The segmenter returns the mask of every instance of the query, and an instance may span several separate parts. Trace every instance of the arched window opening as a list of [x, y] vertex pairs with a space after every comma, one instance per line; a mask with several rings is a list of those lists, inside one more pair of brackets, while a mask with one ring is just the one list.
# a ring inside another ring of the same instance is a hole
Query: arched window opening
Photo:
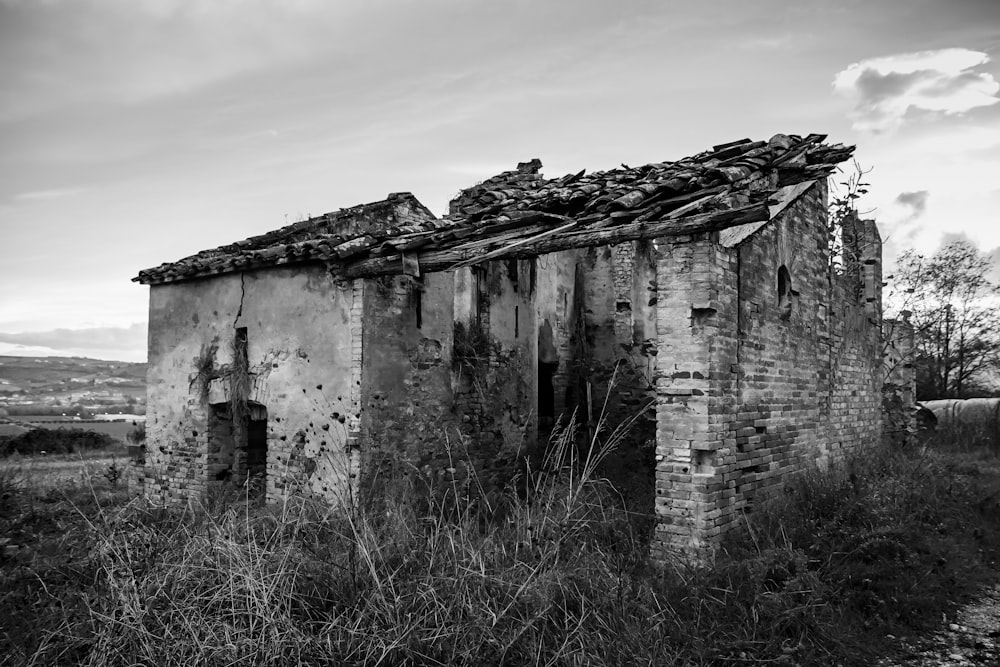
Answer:
[[778, 303], [779, 317], [784, 320], [789, 318], [791, 314], [793, 297], [793, 293], [790, 274], [786, 266], [782, 265], [778, 270], [777, 281]]

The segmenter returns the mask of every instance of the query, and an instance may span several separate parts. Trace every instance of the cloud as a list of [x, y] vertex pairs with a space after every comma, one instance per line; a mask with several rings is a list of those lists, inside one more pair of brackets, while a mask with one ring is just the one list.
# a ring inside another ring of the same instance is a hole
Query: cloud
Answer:
[[127, 359], [144, 358], [147, 345], [147, 327], [145, 323], [135, 323], [128, 327], [100, 327], [80, 329], [69, 329], [63, 328], [46, 331], [15, 333], [0, 333], [0, 343], [9, 349], [37, 350], [43, 348], [51, 351], [50, 354], [62, 355], [87, 356], [95, 355], [100, 358]]
[[942, 248], [951, 243], [962, 242], [974, 246], [976, 245], [973, 239], [964, 231], [960, 231], [958, 232], [944, 232], [941, 234], [939, 247]]
[[72, 196], [85, 192], [86, 188], [60, 188], [56, 189], [49, 189], [26, 192], [13, 196], [14, 201], [28, 201], [49, 200]]
[[105, 114], [112, 105], [133, 106], [215, 89], [230, 81], [257, 77], [277, 69], [330, 61], [332, 54], [352, 54], [362, 37], [353, 38], [348, 25], [357, 15], [372, 12], [368, 5], [351, 0], [333, 3], [310, 0], [279, 2], [268, 0], [67, 0], [23, 1], [0, 0], [0, 111], [0, 120], [21, 120], [68, 108], [77, 112], [96, 107]]
[[973, 71], [990, 61], [986, 53], [960, 48], [945, 49], [893, 55], [863, 60], [850, 65], [835, 76], [833, 85], [836, 91], [854, 101], [854, 108], [851, 114], [854, 128], [861, 131], [880, 132], [893, 129], [902, 124], [907, 113], [912, 109], [955, 115], [1000, 102], [1000, 85], [990, 73]]
[[924, 214], [927, 204], [929, 193], [926, 189], [912, 192], [902, 192], [895, 198], [895, 203], [910, 209], [910, 214], [907, 218], [908, 222], [914, 220]]

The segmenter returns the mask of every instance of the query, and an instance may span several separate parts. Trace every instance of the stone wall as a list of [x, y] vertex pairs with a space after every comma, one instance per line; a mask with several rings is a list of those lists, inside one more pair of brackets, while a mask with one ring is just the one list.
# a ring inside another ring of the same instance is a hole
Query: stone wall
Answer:
[[[579, 394], [577, 362], [579, 355], [579, 340], [583, 336], [581, 328], [581, 300], [576, 287], [583, 277], [579, 264], [581, 251], [571, 250], [543, 255], [537, 258], [537, 281], [535, 299], [539, 377], [539, 393], [550, 392], [550, 396], [539, 398], [540, 439], [546, 439], [557, 420], [566, 425], [576, 407], [575, 397]], [[542, 386], [544, 372], [550, 384]], [[551, 414], [541, 414], [544, 409]]]
[[882, 389], [883, 411], [883, 437], [885, 441], [898, 445], [906, 445], [918, 428], [916, 420], [916, 378], [913, 366], [914, 334], [912, 325], [906, 317], [883, 320], [883, 371], [884, 381]]
[[212, 406], [230, 402], [230, 372], [233, 367], [233, 343], [237, 329], [245, 328], [250, 379], [246, 400], [267, 411], [267, 498], [277, 500], [285, 493], [311, 491], [338, 503], [350, 491], [352, 475], [356, 475], [356, 456], [351, 452], [352, 432], [357, 430], [357, 392], [351, 387], [354, 341], [359, 332], [352, 285], [337, 284], [321, 266], [301, 266], [225, 275], [209, 279], [153, 286], [150, 291], [147, 436], [145, 459], [135, 477], [144, 494], [164, 502], [183, 501], [228, 482], [223, 468], [229, 456], [217, 456], [211, 469], [208, 451], [221, 452], [219, 439], [232, 431], [230, 426], [209, 429]]
[[496, 490], [504, 486], [531, 452], [537, 438], [538, 422], [538, 324], [536, 310], [538, 276], [537, 259], [487, 262], [468, 273], [467, 285], [458, 297], [467, 304], [459, 309], [455, 322], [456, 342], [453, 362], [454, 412], [460, 419], [464, 443], [485, 487]]
[[571, 375], [572, 401], [577, 406], [582, 437], [589, 443], [595, 436], [600, 444], [607, 443], [615, 433], [615, 449], [605, 460], [600, 473], [617, 485], [631, 507], [645, 511], [653, 504], [653, 472], [656, 422], [654, 373], [657, 351], [655, 312], [657, 295], [656, 274], [657, 252], [653, 242], [636, 241], [580, 251], [577, 267], [579, 300], [576, 309], [580, 320], [574, 341], [576, 361], [570, 365], [576, 372]]
[[657, 270], [657, 327], [658, 341], [656, 375], [657, 409], [656, 472], [654, 509], [658, 519], [652, 542], [652, 554], [661, 559], [680, 549], [700, 549], [721, 533], [723, 507], [735, 503], [736, 442], [729, 432], [729, 422], [738, 415], [737, 390], [738, 369], [736, 365], [738, 297], [736, 255], [707, 239], [699, 237], [680, 237], [669, 243], [660, 243]]
[[[878, 248], [870, 244], [874, 226], [867, 227], [868, 243], [856, 270], [834, 271], [829, 260], [825, 186], [818, 184], [769, 224], [734, 248], [726, 247], [713, 235], [677, 239], [659, 246], [657, 316], [658, 320], [656, 509], [659, 519], [651, 551], [660, 558], [683, 549], [704, 553], [753, 506], [755, 499], [781, 485], [788, 475], [842, 458], [847, 452], [874, 444], [881, 433], [881, 358], [879, 322], [881, 280]], [[851, 248], [859, 248], [860, 242], [850, 238]]]
[[451, 481], [459, 472], [452, 461], [461, 458], [458, 421], [453, 411], [452, 370], [454, 273], [432, 273], [419, 278], [397, 275], [364, 280], [362, 366], [360, 385], [363, 405], [361, 415], [361, 442], [363, 479], [366, 487], [382, 479], [410, 479], [418, 490], [442, 481]]

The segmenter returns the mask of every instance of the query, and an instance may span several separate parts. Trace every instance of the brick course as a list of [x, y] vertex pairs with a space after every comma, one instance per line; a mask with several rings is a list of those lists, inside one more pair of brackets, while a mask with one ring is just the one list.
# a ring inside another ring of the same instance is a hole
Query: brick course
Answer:
[[[715, 234], [659, 245], [657, 327], [659, 338], [657, 376], [657, 524], [652, 550], [658, 558], [684, 551], [706, 554], [723, 533], [737, 523], [760, 495], [780, 486], [787, 476], [816, 465], [823, 467], [879, 440], [882, 430], [882, 382], [880, 249], [873, 223], [856, 221], [844, 240], [855, 261], [839, 270], [831, 264], [827, 243], [826, 191], [820, 183], [769, 224], [736, 247], [724, 247]], [[778, 279], [784, 269], [788, 279]]]

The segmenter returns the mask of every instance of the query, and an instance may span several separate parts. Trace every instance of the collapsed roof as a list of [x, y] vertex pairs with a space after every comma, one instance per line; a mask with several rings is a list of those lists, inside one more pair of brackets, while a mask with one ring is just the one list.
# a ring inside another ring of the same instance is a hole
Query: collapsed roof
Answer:
[[746, 238], [817, 180], [823, 179], [851, 155], [855, 147], [825, 143], [825, 135], [811, 134], [805, 137], [778, 134], [767, 141], [740, 140], [681, 160], [590, 173], [581, 172], [550, 180], [540, 177], [541, 162], [534, 160], [462, 192], [446, 218], [438, 219], [409, 193], [392, 194], [385, 200], [311, 218], [267, 233], [140, 272], [133, 281], [153, 285], [285, 264], [320, 261], [345, 278], [447, 270], [492, 259], [529, 257], [560, 250], [731, 229], [729, 240], [732, 244]]

